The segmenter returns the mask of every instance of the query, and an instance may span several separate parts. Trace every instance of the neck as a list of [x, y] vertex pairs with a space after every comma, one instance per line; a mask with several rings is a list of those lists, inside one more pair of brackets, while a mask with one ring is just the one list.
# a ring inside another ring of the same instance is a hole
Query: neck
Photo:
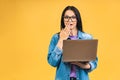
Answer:
[[77, 36], [78, 30], [76, 29], [72, 29], [70, 35], [71, 36]]

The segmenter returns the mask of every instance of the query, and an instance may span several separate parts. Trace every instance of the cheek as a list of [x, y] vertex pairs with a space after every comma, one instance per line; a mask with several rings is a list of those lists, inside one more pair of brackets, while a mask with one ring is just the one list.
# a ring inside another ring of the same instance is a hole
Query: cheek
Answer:
[[74, 26], [77, 26], [77, 23], [75, 21]]
[[67, 26], [68, 24], [68, 22], [64, 22], [64, 25]]

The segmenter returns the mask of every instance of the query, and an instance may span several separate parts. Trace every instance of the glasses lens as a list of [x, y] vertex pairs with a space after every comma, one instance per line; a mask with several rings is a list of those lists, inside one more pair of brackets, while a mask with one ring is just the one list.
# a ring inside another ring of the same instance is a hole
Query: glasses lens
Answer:
[[67, 21], [72, 20], [72, 22], [76, 21], [76, 16], [70, 16], [72, 17], [66, 16], [65, 15], [64, 20]]

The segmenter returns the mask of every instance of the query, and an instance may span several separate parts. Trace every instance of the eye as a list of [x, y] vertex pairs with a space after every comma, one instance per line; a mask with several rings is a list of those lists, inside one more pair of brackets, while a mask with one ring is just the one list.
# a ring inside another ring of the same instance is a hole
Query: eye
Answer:
[[76, 19], [76, 16], [73, 16], [70, 18], [75, 19]]
[[64, 16], [65, 19], [68, 19], [70, 17], [68, 16]]

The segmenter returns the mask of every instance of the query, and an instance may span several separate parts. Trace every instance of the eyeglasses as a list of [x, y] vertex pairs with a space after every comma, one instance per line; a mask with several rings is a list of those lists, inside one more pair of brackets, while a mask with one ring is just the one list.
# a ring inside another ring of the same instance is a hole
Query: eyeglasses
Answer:
[[77, 21], [76, 20], [76, 16], [70, 16], [72, 17], [68, 16], [64, 16], [64, 21], [68, 22], [71, 18], [72, 23], [73, 22]]

